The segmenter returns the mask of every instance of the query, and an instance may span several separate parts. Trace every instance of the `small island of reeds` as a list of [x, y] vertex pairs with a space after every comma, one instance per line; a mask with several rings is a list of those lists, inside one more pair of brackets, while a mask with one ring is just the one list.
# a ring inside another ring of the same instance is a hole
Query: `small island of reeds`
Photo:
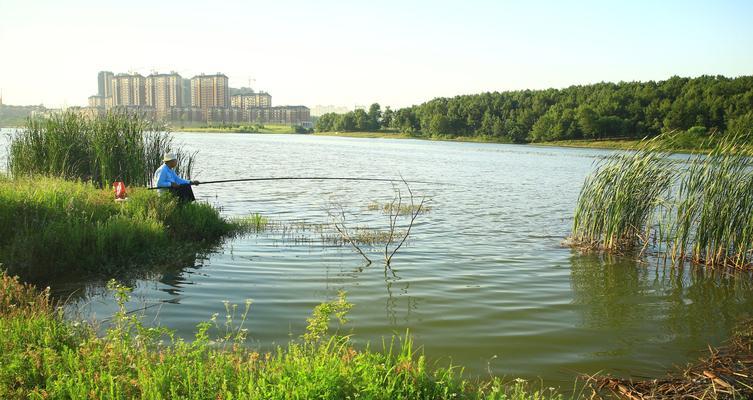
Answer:
[[685, 156], [671, 156], [664, 143], [672, 138], [660, 137], [642, 142], [636, 151], [620, 152], [606, 158], [586, 180], [580, 194], [575, 212], [571, 245], [583, 248], [620, 252], [637, 250], [641, 253], [652, 251], [675, 263], [691, 262], [712, 268], [729, 267], [736, 269], [750, 269], [753, 265], [753, 152], [748, 145], [749, 135], [734, 133], [712, 140], [709, 153], [700, 152]]

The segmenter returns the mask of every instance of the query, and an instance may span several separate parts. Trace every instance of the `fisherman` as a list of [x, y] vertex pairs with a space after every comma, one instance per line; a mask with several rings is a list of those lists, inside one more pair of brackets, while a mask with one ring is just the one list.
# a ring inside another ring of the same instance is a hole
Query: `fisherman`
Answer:
[[155, 187], [160, 188], [159, 191], [164, 192], [168, 191], [176, 195], [181, 203], [196, 201], [192, 190], [191, 185], [199, 185], [199, 181], [192, 181], [184, 179], [178, 176], [174, 171], [178, 163], [175, 153], [165, 153], [163, 159], [163, 164], [154, 172], [153, 180]]

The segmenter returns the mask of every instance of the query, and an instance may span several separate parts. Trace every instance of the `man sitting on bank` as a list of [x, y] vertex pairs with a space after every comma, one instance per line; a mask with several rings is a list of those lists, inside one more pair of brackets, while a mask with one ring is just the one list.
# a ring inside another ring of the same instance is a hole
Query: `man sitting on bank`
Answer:
[[174, 153], [166, 153], [163, 158], [164, 164], [157, 169], [154, 174], [153, 180], [155, 187], [160, 188], [158, 192], [163, 192], [168, 191], [177, 196], [180, 202], [191, 202], [195, 200], [191, 185], [198, 185], [200, 181], [192, 181], [184, 179], [178, 176], [174, 171], [178, 163], [177, 158]]

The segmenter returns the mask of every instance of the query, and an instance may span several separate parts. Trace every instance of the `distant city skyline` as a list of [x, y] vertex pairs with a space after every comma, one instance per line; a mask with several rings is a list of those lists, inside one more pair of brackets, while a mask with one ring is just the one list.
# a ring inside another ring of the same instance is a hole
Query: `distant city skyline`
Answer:
[[180, 71], [183, 77], [222, 71], [230, 77], [230, 87], [248, 87], [273, 93], [281, 104], [327, 105], [350, 108], [375, 102], [395, 108], [420, 103], [435, 97], [505, 90], [557, 88], [603, 81], [663, 80], [673, 76], [725, 75], [730, 77], [753, 74], [753, 23], [753, 1], [635, 1], [629, 2], [579, 1], [422, 1], [400, 2], [388, 0], [379, 3], [281, 0], [276, 2], [132, 1], [127, 4], [84, 0], [66, 2], [6, 0], [0, 2], [0, 40], [4, 62], [0, 63], [0, 86], [5, 104], [44, 104], [49, 107], [85, 105], [98, 86], [91, 77], [104, 70], [142, 73]]
[[175, 70], [163, 74], [155, 70], [149, 75], [108, 71], [99, 71], [97, 75], [97, 93], [88, 97], [88, 103], [86, 107], [75, 106], [67, 108], [87, 117], [102, 115], [111, 110], [135, 114], [162, 121], [184, 124], [202, 123], [207, 124], [261, 124], [265, 123], [298, 125], [307, 128], [312, 126], [310, 109], [302, 105], [272, 106], [272, 96], [267, 92], [257, 92], [250, 88], [230, 88], [229, 77], [222, 72], [196, 75], [190, 78], [184, 78]]

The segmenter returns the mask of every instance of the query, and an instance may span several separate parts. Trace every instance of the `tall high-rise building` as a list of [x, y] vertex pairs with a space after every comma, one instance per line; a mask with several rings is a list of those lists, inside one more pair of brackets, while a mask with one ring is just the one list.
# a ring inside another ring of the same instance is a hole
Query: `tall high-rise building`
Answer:
[[182, 79], [182, 102], [184, 107], [190, 107], [191, 105], [191, 80], [189, 79], [184, 79], [186, 78]]
[[145, 100], [147, 105], [155, 108], [157, 118], [165, 119], [169, 114], [170, 108], [178, 108], [183, 107], [183, 80], [180, 75], [175, 72], [168, 74], [152, 74], [145, 78], [145, 87], [146, 95]]
[[231, 107], [238, 108], [247, 109], [255, 107], [260, 107], [264, 108], [272, 106], [271, 97], [272, 96], [265, 92], [260, 92], [256, 93], [250, 93], [231, 95]]
[[98, 96], [106, 98], [111, 96], [112, 86], [111, 82], [114, 76], [113, 72], [107, 71], [100, 71], [98, 74]]
[[111, 103], [111, 107], [126, 106], [142, 106], [146, 105], [146, 80], [142, 75], [138, 74], [128, 75], [130, 74], [118, 74], [113, 77], [111, 83], [112, 90]]
[[230, 105], [228, 79], [226, 75], [219, 73], [214, 75], [199, 75], [191, 78], [191, 106], [200, 108], [204, 110], [211, 108], [228, 108]]

